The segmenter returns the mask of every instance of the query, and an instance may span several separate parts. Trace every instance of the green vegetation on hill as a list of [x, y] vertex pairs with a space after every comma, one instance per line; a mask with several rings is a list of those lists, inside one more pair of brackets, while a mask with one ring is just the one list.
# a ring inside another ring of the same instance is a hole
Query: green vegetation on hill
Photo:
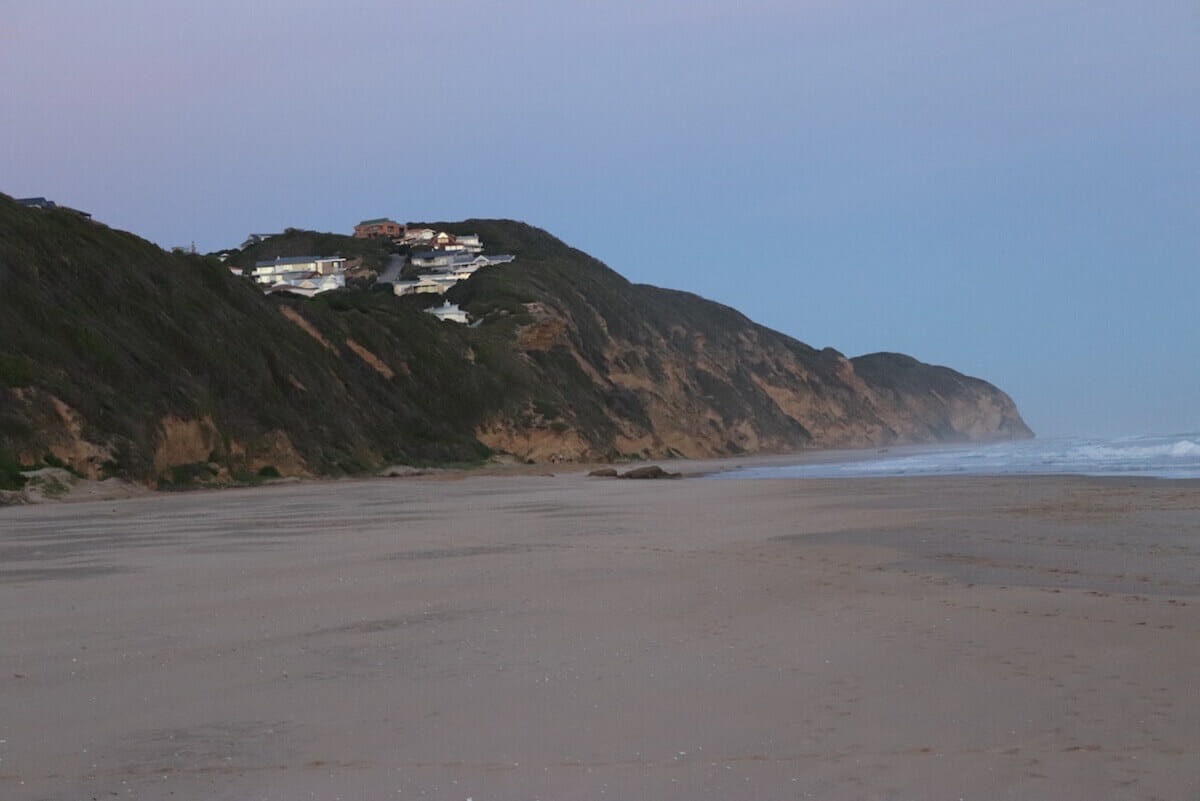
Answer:
[[283, 258], [307, 256], [337, 256], [349, 259], [361, 258], [363, 267], [377, 273], [382, 271], [391, 252], [391, 243], [381, 239], [358, 239], [351, 236], [290, 228], [284, 232], [232, 254], [228, 261], [230, 265], [252, 270], [256, 262]]
[[[167, 487], [228, 480], [255, 481], [274, 473], [355, 474], [393, 463], [476, 462], [501, 449], [526, 459], [719, 454], [795, 447], [954, 438], [966, 429], [922, 395], [922, 366], [876, 398], [855, 375], [853, 365], [833, 350], [820, 351], [755, 324], [734, 310], [687, 293], [631, 284], [606, 266], [539, 229], [512, 221], [478, 220], [430, 225], [454, 233], [478, 233], [489, 252], [513, 253], [517, 261], [482, 269], [447, 295], [472, 313], [474, 326], [443, 323], [420, 311], [428, 298], [398, 298], [385, 291], [345, 289], [308, 299], [264, 294], [212, 258], [168, 253], [133, 235], [82, 220], [72, 213], [25, 209], [0, 194], [0, 487], [18, 484], [17, 468], [52, 457], [88, 476], [118, 475]], [[381, 265], [388, 247], [380, 242], [291, 230], [238, 254], [235, 265], [288, 255], [361, 255]], [[1022, 425], [1009, 400], [989, 385], [962, 376], [954, 401], [964, 408], [985, 395], [1016, 424], [1000, 435], [1021, 435]]]
[[[69, 425], [57, 417], [51, 397], [73, 410], [82, 422], [81, 438], [107, 447], [103, 473], [155, 481], [154, 455], [164, 418], [211, 419], [219, 434], [217, 460], [239, 470], [237, 447], [250, 447], [270, 432], [283, 431], [314, 472], [359, 472], [387, 461], [468, 461], [489, 453], [472, 435], [472, 427], [485, 411], [479, 399], [494, 397], [502, 387], [490, 376], [470, 369], [463, 334], [384, 295], [350, 291], [308, 300], [265, 296], [212, 259], [168, 253], [132, 235], [87, 222], [69, 213], [28, 210], [0, 196], [0, 378], [9, 396], [0, 407], [0, 455], [46, 453]], [[387, 380], [344, 344], [349, 337], [393, 364], [396, 375]], [[327, 348], [280, 312], [294, 308], [320, 328], [333, 349]]]

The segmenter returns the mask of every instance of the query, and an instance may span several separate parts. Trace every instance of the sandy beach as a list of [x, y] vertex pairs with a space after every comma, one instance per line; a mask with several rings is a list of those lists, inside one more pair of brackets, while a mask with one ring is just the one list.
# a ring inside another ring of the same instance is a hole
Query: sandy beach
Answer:
[[0, 509], [0, 797], [7, 799], [472, 799], [476, 801], [531, 799], [1188, 799], [1200, 791], [1200, 482], [1057, 477], [617, 482], [569, 471], [555, 475], [481, 475], [311, 483]]

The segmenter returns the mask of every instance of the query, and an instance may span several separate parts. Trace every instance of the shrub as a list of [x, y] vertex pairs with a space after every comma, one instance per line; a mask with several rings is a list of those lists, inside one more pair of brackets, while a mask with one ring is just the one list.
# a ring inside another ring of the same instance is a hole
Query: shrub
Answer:
[[17, 355], [0, 354], [0, 385], [6, 385], [10, 387], [20, 387], [27, 386], [33, 383], [37, 377], [37, 368], [35, 363], [28, 357]]
[[10, 452], [0, 450], [0, 490], [16, 490], [22, 488], [28, 480], [21, 473], [22, 467]]

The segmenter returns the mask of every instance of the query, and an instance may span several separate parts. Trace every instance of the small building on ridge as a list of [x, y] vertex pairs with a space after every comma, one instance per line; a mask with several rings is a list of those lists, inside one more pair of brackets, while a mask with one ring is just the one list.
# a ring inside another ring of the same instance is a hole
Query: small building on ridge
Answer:
[[376, 219], [364, 220], [355, 226], [353, 237], [363, 239], [373, 239], [382, 238], [391, 239], [403, 236], [404, 230], [401, 224], [388, 218], [374, 218]]

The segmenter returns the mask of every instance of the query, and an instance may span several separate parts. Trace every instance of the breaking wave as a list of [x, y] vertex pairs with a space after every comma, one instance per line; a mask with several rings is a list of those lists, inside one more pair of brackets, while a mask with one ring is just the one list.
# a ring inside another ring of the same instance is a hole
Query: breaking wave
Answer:
[[785, 466], [744, 468], [721, 475], [730, 478], [866, 477], [870, 476], [1071, 474], [1099, 476], [1139, 476], [1169, 478], [1200, 478], [1200, 433], [1168, 436], [1141, 436], [1099, 439], [1068, 438], [997, 443], [898, 449], [872, 454], [871, 458], [860, 458], [858, 454], [847, 454], [844, 459], [817, 461]]

